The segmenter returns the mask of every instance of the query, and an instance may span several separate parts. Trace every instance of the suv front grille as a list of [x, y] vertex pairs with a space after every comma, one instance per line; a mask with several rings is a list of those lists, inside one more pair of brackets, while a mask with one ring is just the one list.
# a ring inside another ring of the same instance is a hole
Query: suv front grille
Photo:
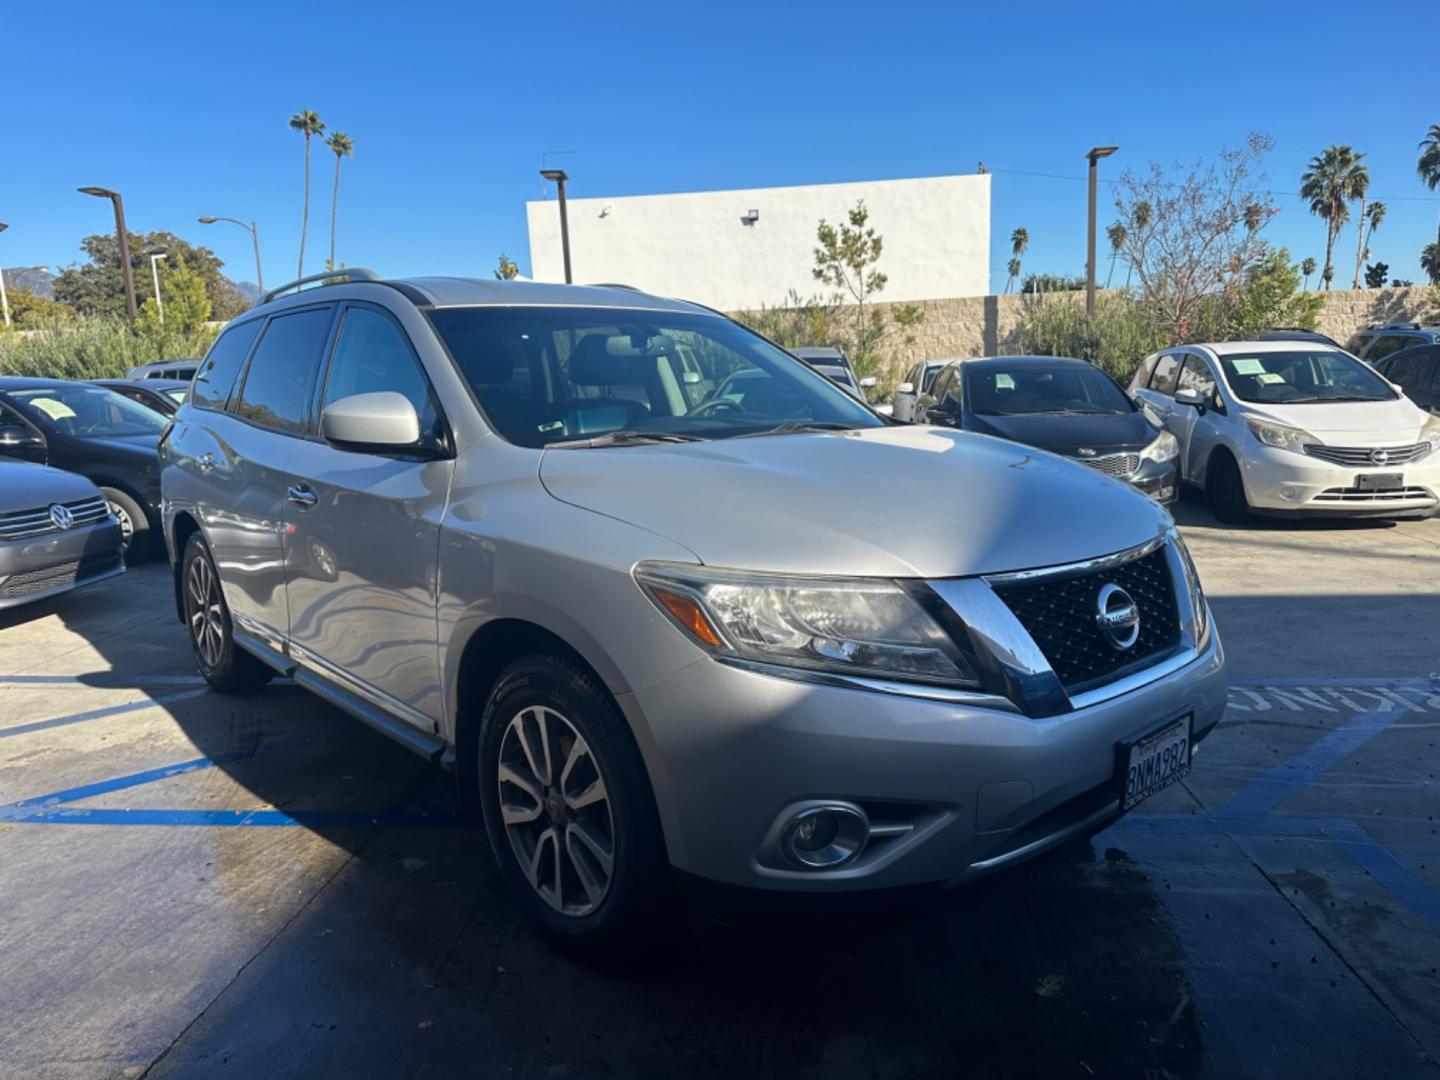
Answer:
[[[1180, 644], [1180, 619], [1165, 546], [1120, 565], [1067, 577], [1062, 576], [994, 582], [991, 587], [1017, 618], [1051, 665], [1064, 688], [1071, 694], [1107, 682], [1124, 672], [1160, 661]], [[1140, 635], [1131, 649], [1116, 649], [1102, 632], [1098, 620], [1100, 591], [1107, 584], [1115, 584], [1133, 597], [1140, 614]]]
[[[1347, 447], [1312, 444], [1304, 446], [1304, 450], [1307, 455], [1338, 465], [1361, 468], [1381, 468], [1409, 463], [1426, 455], [1432, 449], [1429, 441], [1405, 446], [1377, 448], [1363, 447]], [[1383, 454], [1384, 460], [1376, 461], [1371, 454]]]
[[[42, 507], [0, 514], [0, 540], [17, 540], [40, 536], [53, 531], [59, 531], [50, 516], [50, 505]], [[109, 514], [108, 506], [102, 496], [59, 504], [70, 511], [74, 519], [73, 528], [89, 525], [106, 518]]]
[[1140, 466], [1140, 455], [1136, 453], [1119, 453], [1092, 458], [1077, 457], [1076, 460], [1109, 476], [1120, 478], [1128, 478], [1137, 472]]

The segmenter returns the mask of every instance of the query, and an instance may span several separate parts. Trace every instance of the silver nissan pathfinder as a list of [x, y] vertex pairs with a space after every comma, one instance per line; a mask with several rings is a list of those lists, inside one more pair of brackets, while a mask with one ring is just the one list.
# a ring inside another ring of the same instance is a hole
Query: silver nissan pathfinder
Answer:
[[1051, 454], [979, 434], [891, 424], [780, 348], [712, 310], [627, 289], [442, 278], [385, 280], [351, 269], [291, 284], [228, 326], [206, 358], [161, 445], [165, 531], [174, 567], [176, 598], [201, 674], [220, 692], [252, 691], [277, 671], [456, 774], [463, 791], [477, 796], [500, 872], [518, 902], [548, 931], [570, 941], [610, 941], [638, 928], [662, 904], [670, 868], [736, 886], [815, 892], [968, 881], [1095, 829], [1188, 773], [1195, 745], [1217, 723], [1226, 702], [1225, 658], [1190, 558], [1167, 513], [1123, 483]]

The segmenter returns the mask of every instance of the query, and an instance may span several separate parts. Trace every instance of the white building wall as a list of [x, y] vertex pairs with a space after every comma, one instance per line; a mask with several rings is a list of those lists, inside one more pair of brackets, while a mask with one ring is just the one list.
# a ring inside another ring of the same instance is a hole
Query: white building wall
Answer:
[[[817, 224], [822, 217], [838, 226], [861, 198], [871, 213], [869, 223], [884, 239], [879, 269], [889, 278], [881, 299], [895, 301], [988, 295], [990, 180], [989, 174], [898, 180], [630, 197], [568, 199], [570, 243], [575, 283], [619, 282], [658, 294], [688, 299], [727, 311], [780, 305], [792, 288], [805, 298], [825, 291], [812, 275]], [[532, 272], [536, 281], [564, 281], [557, 200], [526, 203]], [[752, 209], [760, 215], [752, 226], [740, 221]]]

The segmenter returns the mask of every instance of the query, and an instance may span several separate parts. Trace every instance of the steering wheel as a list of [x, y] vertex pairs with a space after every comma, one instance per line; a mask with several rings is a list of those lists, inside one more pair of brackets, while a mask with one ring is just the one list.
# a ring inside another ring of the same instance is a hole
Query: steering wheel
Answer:
[[738, 403], [728, 398], [720, 397], [701, 404], [692, 411], [690, 415], [696, 417], [704, 417], [715, 411], [745, 412], [744, 408]]

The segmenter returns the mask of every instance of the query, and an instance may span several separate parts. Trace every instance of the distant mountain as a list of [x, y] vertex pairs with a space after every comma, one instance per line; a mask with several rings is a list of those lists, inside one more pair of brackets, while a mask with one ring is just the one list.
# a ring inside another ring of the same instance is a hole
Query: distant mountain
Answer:
[[22, 289], [45, 299], [54, 299], [54, 277], [47, 269], [18, 267], [4, 269], [4, 283], [8, 289]]
[[232, 282], [236, 290], [248, 301], [251, 306], [255, 306], [259, 301], [262, 295], [262, 292], [258, 285], [248, 282]]

